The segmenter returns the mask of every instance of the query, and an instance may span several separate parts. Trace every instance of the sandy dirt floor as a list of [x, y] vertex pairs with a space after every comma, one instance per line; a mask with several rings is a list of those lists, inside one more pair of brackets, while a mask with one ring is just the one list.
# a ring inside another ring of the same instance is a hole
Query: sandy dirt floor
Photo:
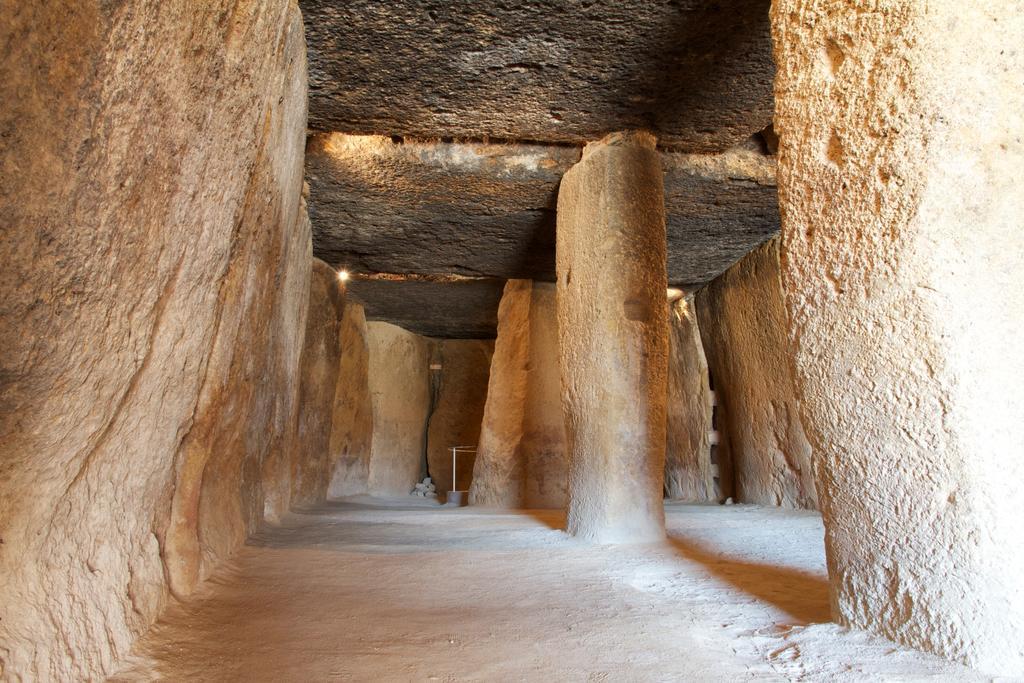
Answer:
[[611, 547], [588, 546], [564, 535], [559, 514], [535, 511], [497, 512], [474, 508], [446, 509], [421, 499], [385, 500], [357, 497], [288, 516], [283, 524], [258, 535], [188, 603], [172, 605], [113, 680], [234, 681], [681, 681], [802, 680], [812, 681], [919, 680], [981, 680], [959, 666], [830, 624], [820, 516], [814, 513], [753, 506], [666, 505], [670, 540], [664, 544]]

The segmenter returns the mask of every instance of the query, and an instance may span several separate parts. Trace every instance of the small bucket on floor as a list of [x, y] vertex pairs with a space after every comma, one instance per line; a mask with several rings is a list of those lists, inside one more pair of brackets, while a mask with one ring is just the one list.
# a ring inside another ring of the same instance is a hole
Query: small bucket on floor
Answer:
[[464, 491], [452, 490], [447, 493], [445, 505], [447, 507], [460, 507], [468, 505], [468, 491]]

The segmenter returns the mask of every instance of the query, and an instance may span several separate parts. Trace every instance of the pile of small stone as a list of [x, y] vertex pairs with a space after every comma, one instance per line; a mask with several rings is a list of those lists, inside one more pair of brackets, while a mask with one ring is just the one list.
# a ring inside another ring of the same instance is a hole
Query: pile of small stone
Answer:
[[417, 483], [411, 495], [420, 497], [437, 498], [436, 487], [432, 482], [432, 477], [426, 477], [421, 483]]

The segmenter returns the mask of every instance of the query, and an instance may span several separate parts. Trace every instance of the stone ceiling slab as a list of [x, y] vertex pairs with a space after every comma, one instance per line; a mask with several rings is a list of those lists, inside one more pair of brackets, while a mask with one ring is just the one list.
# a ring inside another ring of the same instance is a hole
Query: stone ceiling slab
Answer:
[[[559, 146], [397, 142], [378, 136], [333, 135], [312, 135], [307, 150], [307, 180], [310, 185], [309, 211], [313, 222], [315, 255], [333, 265], [357, 273], [429, 274], [554, 280], [555, 203], [560, 176], [579, 159], [580, 148]], [[662, 153], [666, 199], [669, 281], [676, 285], [699, 285], [712, 279], [754, 247], [779, 231], [779, 220], [773, 158], [746, 148], [713, 155]]]
[[428, 337], [474, 339], [490, 339], [496, 337], [497, 311], [505, 282], [499, 279], [471, 279], [373, 278], [354, 276], [347, 284], [348, 295], [357, 302], [363, 304], [367, 320], [383, 320]]
[[613, 3], [580, 0], [451, 2], [436, 0], [348, 0], [301, 0], [309, 54], [309, 127], [314, 130], [366, 134], [583, 143], [617, 130], [642, 128], [655, 132], [661, 145], [691, 152], [721, 152], [769, 125], [772, 114], [773, 67], [768, 16], [770, 0], [624, 0]]

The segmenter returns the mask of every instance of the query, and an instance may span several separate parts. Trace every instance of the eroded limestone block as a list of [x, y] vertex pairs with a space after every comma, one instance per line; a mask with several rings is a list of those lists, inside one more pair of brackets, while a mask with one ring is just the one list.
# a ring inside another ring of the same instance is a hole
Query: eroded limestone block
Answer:
[[[297, 10], [284, 0], [271, 0], [238, 12], [234, 2], [26, 3], [6, 5], [0, 23], [0, 149], [3, 270], [0, 274], [0, 335], [3, 393], [0, 416], [0, 671], [14, 680], [90, 680], [104, 678], [156, 617], [168, 595], [162, 556], [173, 500], [187, 537], [198, 525], [214, 544], [203, 550], [209, 562], [242, 530], [259, 522], [261, 459], [287, 439], [308, 271], [308, 227], [300, 219], [306, 90], [302, 24]], [[221, 514], [196, 508], [196, 488], [224, 497], [231, 519], [220, 534]], [[232, 476], [210, 489], [204, 473], [209, 465]]]
[[696, 307], [706, 354], [714, 380], [719, 412], [719, 431], [726, 434], [719, 449], [721, 468], [728, 471], [726, 481], [731, 480], [731, 489], [723, 492], [742, 502], [798, 508], [817, 508], [812, 465], [812, 451], [804, 432], [797, 406], [787, 339], [787, 321], [779, 278], [778, 240], [772, 240], [753, 251], [722, 275], [696, 294]]
[[775, 126], [780, 138], [779, 190], [783, 216], [782, 277], [803, 423], [815, 453], [835, 616], [839, 621], [1000, 674], [1024, 677], [1024, 544], [1024, 460], [1019, 453], [1024, 437], [1024, 324], [1024, 234], [1021, 230], [1024, 110], [1024, 16], [1018, 1], [899, 3], [777, 1], [772, 14], [778, 71]]
[[309, 34], [311, 61], [311, 129], [385, 134], [555, 141], [584, 143], [614, 129], [649, 128], [665, 143], [694, 151], [718, 151], [748, 137], [771, 122], [772, 65], [767, 0], [733, 0], [722, 4], [696, 0], [668, 3], [628, 0], [610, 3], [555, 3], [507, 2], [440, 3], [423, 0], [397, 2], [301, 0]]
[[[436, 384], [436, 396], [429, 422], [427, 437], [428, 468], [433, 482], [441, 493], [452, 490], [452, 446], [476, 447], [480, 434], [488, 388], [488, 379], [494, 347], [494, 342], [482, 340], [440, 340], [433, 342], [432, 364], [441, 364], [440, 370], [430, 370]], [[472, 479], [474, 463], [474, 455], [468, 453], [457, 456], [456, 490], [468, 490]]]
[[568, 476], [568, 448], [561, 402], [556, 295], [555, 284], [535, 282], [532, 287], [529, 318], [530, 325], [527, 387], [524, 403], [520, 445], [520, 456], [524, 469], [522, 499], [524, 508], [561, 508], [565, 507]]
[[712, 404], [707, 365], [691, 295], [669, 303], [668, 322], [669, 357], [668, 364], [666, 464], [664, 489], [667, 498], [692, 502], [704, 502], [717, 500], [711, 454]]
[[653, 541], [664, 537], [663, 482], [665, 457], [667, 348], [665, 219], [662, 174], [653, 136], [645, 133], [613, 134], [586, 147], [581, 162], [564, 175], [558, 199], [557, 265], [558, 281], [558, 325], [563, 408], [570, 451], [567, 529], [569, 533], [599, 542]]
[[527, 372], [529, 356], [531, 280], [508, 280], [498, 310], [497, 336], [489, 374], [488, 388], [469, 497], [470, 504], [499, 507], [519, 507], [521, 499], [523, 468], [518, 454], [527, 388]]
[[566, 500], [568, 449], [561, 407], [555, 286], [549, 283], [509, 280], [499, 312], [498, 336], [491, 366], [491, 376], [470, 496], [470, 504], [515, 508], [562, 508]]
[[325, 500], [337, 456], [331, 447], [336, 392], [340, 377], [341, 346], [340, 331], [345, 302], [344, 290], [334, 269], [318, 259], [313, 259], [308, 315], [300, 367], [300, 394], [297, 435], [291, 454], [291, 500], [293, 506], [311, 505]]
[[426, 339], [389, 323], [369, 322], [366, 327], [369, 352], [369, 381], [373, 412], [373, 429], [369, 473], [369, 492], [378, 495], [407, 495], [422, 478], [426, 468], [425, 439], [430, 406], [429, 343]]
[[368, 489], [369, 467], [373, 429], [373, 408], [369, 385], [369, 352], [363, 306], [346, 300], [339, 334], [340, 360], [334, 404], [330, 449], [334, 470], [328, 490], [329, 497], [339, 497], [366, 493]]

